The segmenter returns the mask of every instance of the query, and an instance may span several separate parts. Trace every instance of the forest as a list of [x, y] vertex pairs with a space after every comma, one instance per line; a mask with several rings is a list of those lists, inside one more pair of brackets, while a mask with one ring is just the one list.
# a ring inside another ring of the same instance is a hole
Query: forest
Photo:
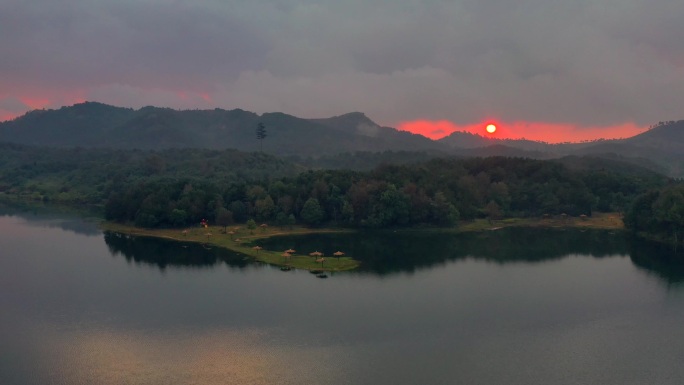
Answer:
[[297, 175], [269, 180], [222, 185], [217, 181], [194, 182], [180, 179], [159, 179], [133, 183], [112, 192], [105, 206], [106, 219], [133, 223], [144, 227], [167, 226], [183, 226], [207, 218], [221, 225], [253, 219], [259, 222], [282, 224], [301, 223], [312, 226], [327, 225], [380, 228], [423, 225], [432, 226], [452, 226], [460, 219], [519, 217], [566, 214], [572, 216], [591, 215], [594, 210], [624, 212], [635, 197], [651, 188], [663, 187], [667, 182], [666, 178], [654, 176], [647, 178], [598, 169], [586, 170], [572, 170], [560, 162], [498, 157], [462, 159], [437, 159], [409, 165], [381, 165], [368, 172], [343, 170], [310, 170]]
[[[557, 160], [539, 160], [505, 157], [471, 158], [430, 158], [421, 153], [342, 154], [335, 157], [336, 163], [350, 169], [329, 169], [331, 158], [308, 158], [300, 162], [255, 152], [250, 153], [233, 150], [178, 149], [158, 151], [36, 147], [12, 144], [0, 144], [0, 194], [42, 201], [101, 206], [107, 220], [134, 224], [143, 227], [179, 227], [195, 225], [204, 219], [223, 226], [252, 220], [261, 223], [380, 228], [420, 226], [454, 226], [458, 221], [480, 218], [530, 217], [565, 214], [573, 216], [590, 215], [595, 211], [628, 212], [628, 218], [640, 218], [627, 223], [633, 229], [655, 228], [652, 222], [642, 222], [645, 213], [635, 214], [635, 205], [648, 206], [655, 190], [671, 197], [677, 189], [673, 180], [656, 173], [617, 161], [587, 157], [568, 157]], [[390, 163], [400, 158], [411, 161]]]
[[626, 227], [639, 234], [661, 241], [678, 245], [684, 241], [684, 187], [681, 183], [658, 189], [650, 190], [636, 197], [625, 216], [625, 223]]
[[[378, 125], [363, 113], [354, 112], [328, 118], [306, 119], [278, 112], [259, 114], [238, 109], [178, 110], [149, 106], [138, 109], [124, 108], [93, 102], [86, 102], [51, 110], [35, 110], [15, 119], [0, 123], [0, 141], [35, 146], [90, 149], [97, 148], [154, 150], [196, 148], [217, 150], [236, 149], [245, 152], [257, 151], [283, 157], [295, 163], [314, 169], [372, 169], [382, 160], [395, 164], [422, 161], [438, 157], [478, 157], [501, 156], [540, 159], [555, 159], [571, 155], [616, 158], [676, 178], [684, 178], [684, 120], [660, 122], [645, 132], [631, 138], [555, 144], [528, 140], [488, 137], [457, 131], [439, 140], [432, 140], [420, 135]], [[255, 130], [261, 123], [265, 135], [255, 139]]]

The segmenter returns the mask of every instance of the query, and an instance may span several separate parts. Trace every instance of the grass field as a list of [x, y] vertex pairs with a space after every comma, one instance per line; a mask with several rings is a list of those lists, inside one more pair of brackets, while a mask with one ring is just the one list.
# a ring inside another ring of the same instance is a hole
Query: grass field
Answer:
[[498, 220], [479, 219], [469, 222], [464, 222], [460, 223], [457, 231], [481, 231], [513, 226], [530, 227], [554, 227], [561, 228], [566, 227], [583, 228], [606, 229], [624, 229], [624, 225], [620, 213], [595, 213], [590, 217], [584, 217], [556, 216], [545, 218], [509, 218]]
[[290, 253], [290, 257], [284, 256], [285, 250], [273, 250], [259, 249], [259, 240], [273, 236], [339, 232], [350, 231], [342, 229], [312, 229], [300, 227], [287, 228], [283, 227], [263, 227], [251, 231], [244, 226], [232, 226], [227, 228], [225, 232], [223, 227], [213, 226], [182, 229], [145, 229], [107, 222], [103, 222], [101, 228], [105, 230], [138, 236], [156, 237], [184, 242], [192, 242], [212, 245], [224, 248], [247, 255], [255, 259], [269, 264], [307, 270], [340, 271], [350, 270], [358, 267], [359, 263], [350, 256], [336, 257], [332, 255], [310, 256], [309, 254], [318, 250], [300, 250]]

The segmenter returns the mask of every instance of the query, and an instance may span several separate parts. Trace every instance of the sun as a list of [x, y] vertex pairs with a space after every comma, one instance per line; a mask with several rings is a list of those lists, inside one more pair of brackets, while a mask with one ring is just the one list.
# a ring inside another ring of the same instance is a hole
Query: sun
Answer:
[[486, 126], [486, 131], [491, 134], [495, 133], [497, 129], [497, 128], [494, 124], [490, 124]]

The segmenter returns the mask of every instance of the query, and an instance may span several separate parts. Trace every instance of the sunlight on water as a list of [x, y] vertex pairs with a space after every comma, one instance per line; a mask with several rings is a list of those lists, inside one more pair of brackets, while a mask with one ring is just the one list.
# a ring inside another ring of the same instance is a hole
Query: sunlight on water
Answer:
[[344, 362], [332, 358], [329, 349], [318, 347], [275, 345], [267, 332], [257, 330], [237, 331], [226, 330], [173, 333], [173, 339], [163, 333], [116, 332], [110, 330], [59, 334], [59, 339], [45, 341], [53, 358], [52, 372], [58, 374], [61, 384], [95, 383], [103, 385], [134, 384], [168, 384], [172, 383], [195, 384], [300, 384], [339, 383], [343, 377]]

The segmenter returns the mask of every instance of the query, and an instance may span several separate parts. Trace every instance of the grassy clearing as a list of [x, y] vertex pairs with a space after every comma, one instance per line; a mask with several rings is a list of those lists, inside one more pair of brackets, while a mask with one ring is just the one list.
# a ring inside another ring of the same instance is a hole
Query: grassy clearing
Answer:
[[289, 257], [283, 256], [285, 250], [276, 250], [255, 249], [254, 247], [259, 245], [259, 240], [274, 236], [319, 233], [344, 232], [350, 230], [336, 229], [311, 229], [299, 227], [288, 228], [274, 227], [264, 227], [251, 231], [244, 226], [228, 227], [225, 233], [223, 227], [213, 226], [206, 228], [197, 227], [184, 229], [145, 229], [107, 222], [105, 222], [100, 226], [105, 230], [139, 236], [145, 236], [161, 238], [179, 241], [200, 243], [228, 249], [251, 257], [259, 261], [278, 266], [287, 266], [298, 269], [312, 270], [339, 271], [351, 270], [359, 266], [359, 262], [348, 256], [337, 257], [331, 256], [321, 256], [324, 260], [320, 262], [320, 257], [313, 257], [309, 255], [313, 250], [298, 250]]
[[495, 230], [499, 228], [515, 226], [530, 227], [565, 228], [581, 228], [604, 229], [620, 230], [624, 229], [624, 224], [619, 213], [595, 213], [590, 217], [583, 217], [557, 216], [546, 218], [511, 218], [490, 221], [485, 219], [478, 219], [474, 221], [462, 223], [457, 230], [460, 231], [476, 231]]

